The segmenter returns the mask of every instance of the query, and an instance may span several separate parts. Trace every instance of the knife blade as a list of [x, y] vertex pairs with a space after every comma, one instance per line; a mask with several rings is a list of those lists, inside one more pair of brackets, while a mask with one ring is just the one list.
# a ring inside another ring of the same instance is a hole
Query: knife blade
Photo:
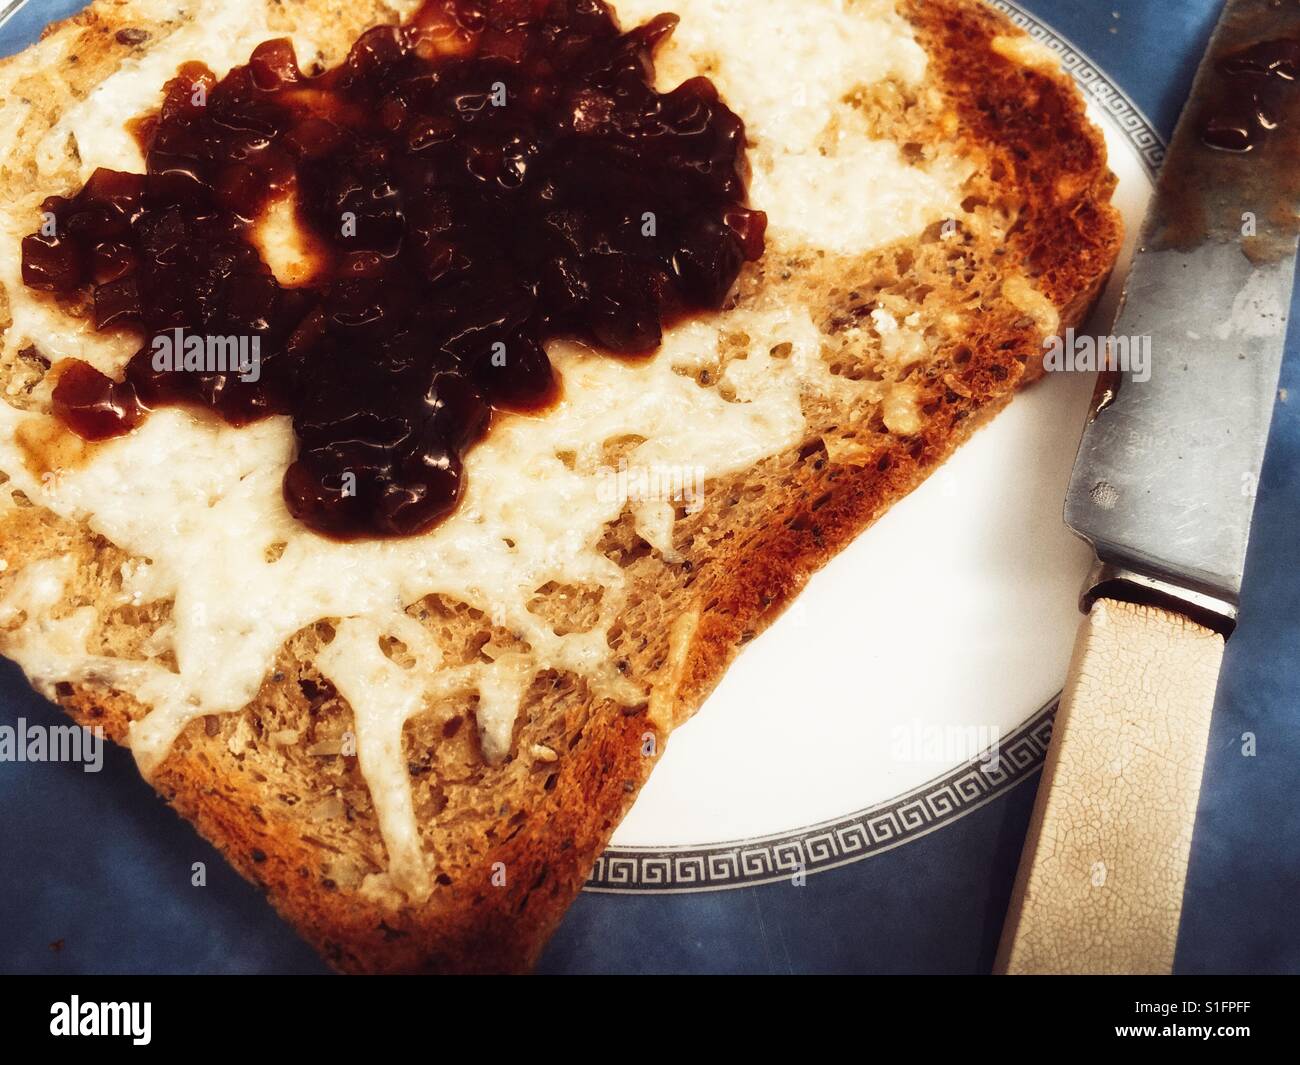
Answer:
[[[1106, 353], [1112, 357], [1088, 420], [1067, 497], [1066, 522], [1095, 547], [1099, 564], [1084, 593], [1085, 616], [1055, 725], [994, 969], [1002, 973], [1167, 973], [1173, 971], [1188, 863], [1224, 642], [1235, 624], [1255, 497], [1276, 395], [1300, 239], [1300, 0], [1229, 0], [1169, 150]], [[1133, 351], [1149, 353], [1151, 365], [1132, 363]]]
[[[1278, 43], [1300, 38], [1300, 3], [1271, 0], [1230, 0], [1213, 39], [1165, 161], [1154, 204], [1140, 241], [1111, 336], [1112, 351], [1121, 356], [1124, 344], [1149, 343], [1150, 377], [1116, 366], [1106, 375], [1083, 438], [1066, 499], [1066, 523], [1094, 547], [1108, 574], [1170, 593], [1200, 611], [1207, 608], [1228, 623], [1235, 619], [1258, 481], [1275, 402], [1295, 275], [1300, 201], [1300, 86], [1292, 86], [1300, 46], [1288, 57]], [[1237, 151], [1210, 145], [1226, 138]]]

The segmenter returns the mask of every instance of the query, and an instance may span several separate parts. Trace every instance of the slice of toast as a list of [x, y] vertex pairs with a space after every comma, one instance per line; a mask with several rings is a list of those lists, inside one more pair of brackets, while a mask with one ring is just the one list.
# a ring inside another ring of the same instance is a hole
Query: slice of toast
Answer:
[[917, 485], [1041, 371], [1044, 339], [1081, 322], [1113, 267], [1121, 236], [1103, 142], [1053, 58], [978, 0], [629, 0], [615, 5], [625, 28], [669, 8], [683, 19], [657, 61], [661, 85], [707, 74], [749, 127], [753, 204], [770, 216], [767, 254], [744, 270], [730, 309], [674, 328], [653, 361], [631, 365], [558, 343], [550, 353], [564, 380], [564, 401], [545, 417], [504, 419], [470, 456], [470, 490], [459, 511], [434, 533], [402, 542], [338, 545], [314, 537], [285, 514], [278, 487], [294, 443], [283, 418], [237, 430], [178, 410], [158, 410], [128, 438], [87, 445], [48, 416], [54, 364], [72, 356], [117, 373], [135, 345], [91, 329], [85, 308], [23, 287], [16, 254], [46, 195], [73, 192], [95, 167], [141, 168], [125, 123], [158, 105], [161, 87], [183, 61], [200, 59], [221, 75], [268, 37], [291, 36], [303, 69], [332, 67], [364, 27], [408, 15], [414, 5], [310, 0], [101, 0], [0, 66], [0, 124], [12, 149], [0, 163], [0, 385], [0, 649], [77, 719], [132, 747], [149, 780], [340, 970], [511, 972], [529, 969], [677, 726], [697, 710], [734, 655], [785, 607], [811, 573]]

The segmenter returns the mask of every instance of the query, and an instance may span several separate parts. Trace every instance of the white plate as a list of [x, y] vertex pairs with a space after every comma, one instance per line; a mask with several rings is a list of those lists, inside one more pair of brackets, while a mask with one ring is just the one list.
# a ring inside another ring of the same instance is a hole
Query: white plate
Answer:
[[[660, 765], [595, 870], [589, 887], [598, 890], [701, 890], [761, 882], [798, 867], [814, 870], [859, 859], [948, 823], [1031, 775], [1042, 761], [1055, 697], [1063, 684], [1079, 619], [1077, 601], [1091, 553], [1064, 528], [1061, 515], [1066, 486], [1093, 385], [1091, 375], [1061, 374], [1032, 387], [917, 491], [819, 573], [789, 611], [745, 651], [699, 714], [675, 734]], [[1105, 132], [1129, 239], [1114, 277], [1123, 278], [1163, 150], [1159, 136], [1131, 102], [1074, 48], [1010, 3], [995, 3], [1060, 56], [1088, 96], [1093, 119]], [[1108, 332], [1119, 293], [1114, 280], [1088, 330]], [[996, 746], [1003, 757], [992, 763], [982, 753]]]

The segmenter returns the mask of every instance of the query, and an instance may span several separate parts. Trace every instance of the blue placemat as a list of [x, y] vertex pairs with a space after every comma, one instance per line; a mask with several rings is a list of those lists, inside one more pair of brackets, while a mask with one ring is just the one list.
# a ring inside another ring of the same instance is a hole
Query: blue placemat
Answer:
[[[0, 969], [17, 972], [323, 972], [325, 967], [261, 899], [140, 780], [128, 755], [110, 750], [102, 772], [89, 775], [76, 766], [0, 763]], [[864, 862], [812, 877], [804, 888], [781, 884], [720, 893], [641, 897], [584, 895], [572, 909], [542, 961], [546, 972], [713, 971], [756, 972], [980, 972], [989, 970], [1033, 797], [1032, 782], [939, 832]], [[1293, 340], [1281, 382], [1297, 399], [1280, 403], [1261, 492], [1240, 631], [1229, 646], [1195, 840], [1177, 967], [1182, 972], [1300, 972], [1300, 923], [1293, 918], [1300, 893], [1300, 805], [1292, 786], [1300, 755], [1300, 684], [1290, 671], [1300, 638], [1300, 475], [1300, 360]], [[1167, 136], [1220, 6], [1219, 0], [1022, 0], [1115, 78]], [[60, 715], [28, 690], [15, 667], [0, 664], [0, 722], [60, 723]], [[0, 31], [0, 51], [9, 52], [31, 41], [45, 23], [83, 7], [77, 0], [30, 0]], [[191, 887], [191, 865], [206, 863], [207, 887]], [[1255, 757], [1242, 755], [1246, 733], [1255, 736]]]

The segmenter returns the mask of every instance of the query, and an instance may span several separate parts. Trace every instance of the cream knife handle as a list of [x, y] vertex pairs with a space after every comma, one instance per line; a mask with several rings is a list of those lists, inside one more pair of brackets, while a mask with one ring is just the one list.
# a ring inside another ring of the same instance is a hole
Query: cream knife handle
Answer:
[[1223, 637], [1167, 610], [1104, 599], [1097, 601], [1081, 628], [1030, 824], [995, 967], [998, 973], [1168, 973], [1172, 970], [1191, 840], [1224, 644]]

